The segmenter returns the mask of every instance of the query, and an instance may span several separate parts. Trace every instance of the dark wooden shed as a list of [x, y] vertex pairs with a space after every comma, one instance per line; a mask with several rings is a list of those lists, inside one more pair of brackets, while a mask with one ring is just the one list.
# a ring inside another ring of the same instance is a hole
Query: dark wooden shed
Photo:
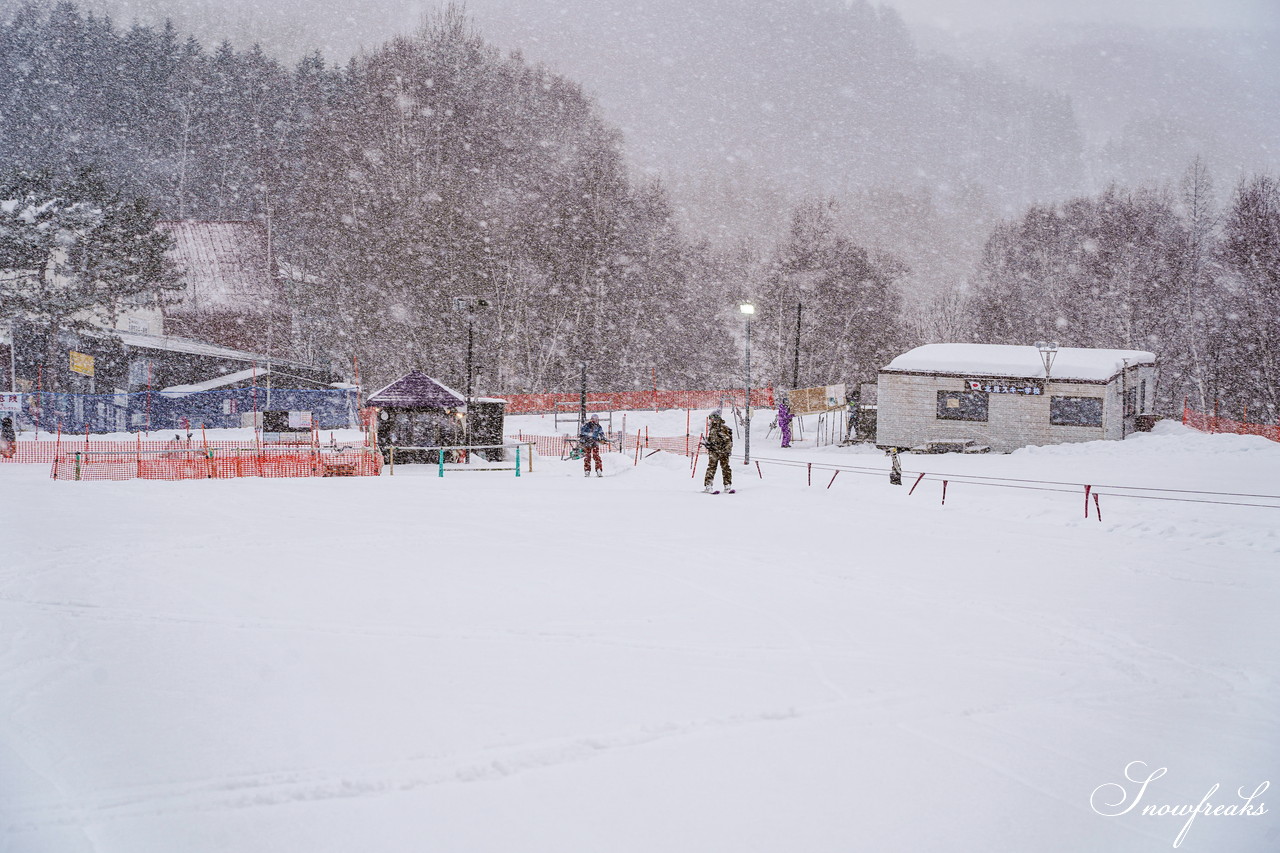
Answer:
[[[414, 370], [367, 398], [366, 405], [377, 409], [377, 436], [379, 445], [386, 454], [390, 447], [437, 447], [489, 445], [501, 444], [503, 440], [503, 413], [505, 401], [492, 398], [472, 398], [470, 409], [464, 396], [435, 379]], [[438, 453], [431, 451], [403, 451], [396, 450], [396, 462], [438, 462]], [[501, 451], [497, 451], [492, 458], [501, 458]]]

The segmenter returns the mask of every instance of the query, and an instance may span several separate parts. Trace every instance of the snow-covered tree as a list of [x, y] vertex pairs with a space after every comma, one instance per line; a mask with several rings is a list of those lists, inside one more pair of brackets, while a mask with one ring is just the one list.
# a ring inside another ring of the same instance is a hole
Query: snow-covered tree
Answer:
[[172, 240], [155, 227], [159, 216], [144, 199], [128, 198], [109, 188], [93, 170], [82, 170], [73, 177], [61, 181], [47, 174], [20, 173], [0, 179], [0, 271], [0, 318], [23, 321], [47, 333], [94, 326], [94, 316], [112, 321], [119, 310], [130, 305], [160, 304], [181, 286], [181, 273], [166, 254]]

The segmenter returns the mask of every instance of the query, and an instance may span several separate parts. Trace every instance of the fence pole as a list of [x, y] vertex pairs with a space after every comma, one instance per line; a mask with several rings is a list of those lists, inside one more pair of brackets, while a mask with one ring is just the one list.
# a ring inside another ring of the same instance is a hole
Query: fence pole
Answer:
[[521, 474], [520, 445], [517, 445], [515, 449], [515, 476], [520, 478]]
[[444, 450], [442, 449], [437, 451], [438, 457], [438, 477], [442, 478], [445, 476], [444, 461]]

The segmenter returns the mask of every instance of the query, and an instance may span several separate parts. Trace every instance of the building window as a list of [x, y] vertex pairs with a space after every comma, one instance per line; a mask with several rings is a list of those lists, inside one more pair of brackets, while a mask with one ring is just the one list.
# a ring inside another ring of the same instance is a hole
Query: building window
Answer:
[[988, 395], [982, 392], [962, 391], [937, 391], [937, 419], [983, 422], [988, 422]]
[[1127, 417], [1137, 414], [1138, 400], [1138, 389], [1131, 388], [1123, 392], [1123, 414]]
[[1055, 397], [1050, 400], [1050, 420], [1053, 425], [1085, 426], [1098, 427], [1103, 426], [1103, 402], [1102, 398], [1084, 397]]
[[142, 386], [148, 384], [148, 361], [145, 359], [133, 359], [129, 365], [129, 384], [134, 387]]

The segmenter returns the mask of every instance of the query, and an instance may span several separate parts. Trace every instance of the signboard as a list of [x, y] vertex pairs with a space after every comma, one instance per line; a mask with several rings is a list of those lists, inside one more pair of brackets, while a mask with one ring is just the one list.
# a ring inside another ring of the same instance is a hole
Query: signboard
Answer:
[[290, 429], [310, 429], [312, 425], [312, 412], [308, 411], [289, 411], [287, 424]]
[[1025, 380], [999, 379], [968, 379], [965, 384], [968, 390], [976, 392], [1006, 394], [1043, 395], [1044, 391], [1041, 384]]
[[20, 413], [22, 410], [21, 394], [17, 392], [0, 392], [0, 413]]
[[94, 356], [74, 351], [70, 351], [70, 371], [76, 373], [91, 377], [94, 376]]
[[800, 415], [828, 411], [845, 406], [846, 388], [844, 384], [832, 385], [790, 390], [786, 392], [789, 405], [793, 414]]

